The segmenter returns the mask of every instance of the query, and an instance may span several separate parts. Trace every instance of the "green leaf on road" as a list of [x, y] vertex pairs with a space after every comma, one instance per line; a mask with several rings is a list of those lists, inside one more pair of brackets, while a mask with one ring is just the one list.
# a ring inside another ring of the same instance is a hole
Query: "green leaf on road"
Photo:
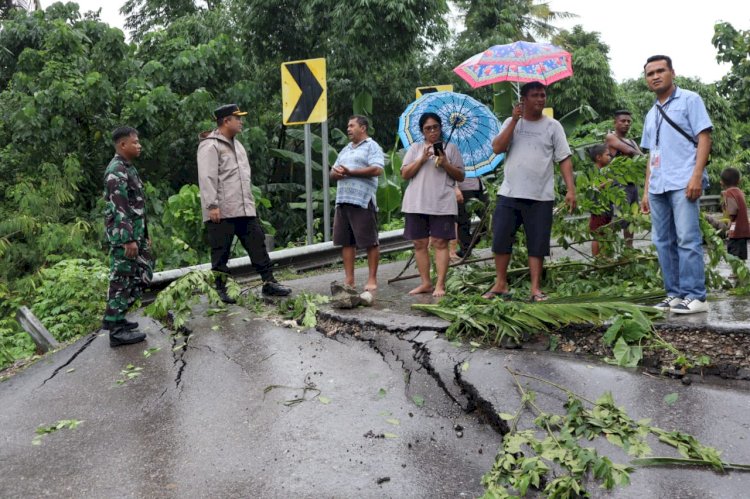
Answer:
[[636, 367], [642, 358], [642, 347], [639, 345], [629, 345], [621, 336], [617, 341], [613, 349], [613, 353], [618, 365], [624, 367]]
[[328, 398], [324, 396], [319, 396], [318, 399], [321, 403], [326, 405], [329, 404], [330, 404], [331, 400]]
[[384, 388], [380, 388], [378, 392], [378, 397], [382, 399], [383, 398], [386, 396], [387, 392]]
[[512, 420], [516, 417], [514, 415], [507, 413], [498, 413], [498, 415], [501, 419], [507, 421]]
[[394, 439], [399, 438], [398, 435], [391, 433], [383, 433], [384, 437], [388, 439]]
[[68, 420], [59, 420], [55, 424], [47, 426], [39, 426], [35, 431], [36, 435], [32, 441], [32, 445], [41, 445], [41, 439], [48, 434], [53, 433], [61, 429], [75, 429], [84, 421], [73, 419]]
[[386, 420], [386, 422], [392, 425], [396, 426], [400, 425], [400, 421], [398, 419], [394, 418], [390, 418]]
[[673, 393], [667, 394], [664, 398], [664, 402], [669, 405], [673, 405], [678, 399], [678, 393], [674, 392]]
[[155, 353], [161, 350], [161, 347], [153, 347], [143, 351], [143, 357], [148, 358]]
[[411, 398], [417, 407], [423, 407], [425, 402], [425, 398], [419, 395], [415, 395]]
[[469, 363], [470, 362], [466, 361], [462, 364], [461, 369], [464, 372], [468, 371], [469, 367]]

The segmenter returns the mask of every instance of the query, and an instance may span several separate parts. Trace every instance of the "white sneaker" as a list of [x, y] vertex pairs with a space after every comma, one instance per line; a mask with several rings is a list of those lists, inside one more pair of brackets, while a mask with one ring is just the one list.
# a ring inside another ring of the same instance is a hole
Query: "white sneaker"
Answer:
[[697, 313], [708, 312], [709, 307], [707, 302], [692, 298], [685, 298], [678, 304], [670, 308], [671, 312], [679, 314], [692, 314]]
[[665, 299], [653, 306], [653, 308], [662, 309], [660, 310], [666, 311], [671, 309], [681, 303], [682, 303], [683, 299], [678, 297], [671, 296], [667, 296]]

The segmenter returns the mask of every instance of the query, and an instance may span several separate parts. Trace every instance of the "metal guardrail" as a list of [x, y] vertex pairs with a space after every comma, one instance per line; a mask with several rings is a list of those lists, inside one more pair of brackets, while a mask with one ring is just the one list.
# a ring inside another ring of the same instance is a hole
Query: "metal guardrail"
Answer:
[[[268, 252], [272, 262], [275, 266], [286, 267], [294, 267], [301, 270], [307, 270], [322, 267], [339, 261], [341, 257], [341, 247], [335, 247], [331, 241], [299, 247], [284, 249]], [[379, 233], [380, 253], [385, 254], [409, 249], [413, 247], [413, 242], [403, 239], [403, 228]], [[194, 270], [210, 270], [210, 263], [154, 273], [151, 288], [161, 288]], [[250, 277], [256, 274], [253, 268], [249, 256], [229, 260], [228, 265], [234, 277]]]
[[717, 211], [720, 209], [721, 199], [721, 195], [703, 195], [700, 199], [701, 209], [711, 208], [706, 211]]
[[[329, 241], [300, 247], [283, 249], [269, 252], [272, 263], [278, 267], [294, 267], [299, 270], [308, 270], [336, 263], [341, 260], [341, 249]], [[403, 228], [379, 233], [381, 255], [411, 249], [413, 246], [412, 242], [403, 238]], [[210, 263], [154, 273], [151, 288], [161, 288], [194, 270], [210, 270]], [[234, 277], [250, 277], [257, 275], [253, 269], [249, 256], [229, 260], [228, 265]], [[701, 208], [716, 212], [720, 204], [721, 195], [703, 195], [701, 199]], [[571, 217], [579, 219], [588, 218], [588, 215], [579, 215]], [[477, 224], [480, 219], [474, 218], [473, 225]], [[364, 252], [358, 252], [358, 256]]]

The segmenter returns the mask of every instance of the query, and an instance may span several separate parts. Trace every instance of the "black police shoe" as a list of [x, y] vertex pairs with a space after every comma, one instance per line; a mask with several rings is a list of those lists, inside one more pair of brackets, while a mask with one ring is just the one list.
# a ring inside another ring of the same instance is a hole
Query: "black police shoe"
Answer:
[[120, 328], [127, 330], [137, 329], [140, 325], [136, 322], [132, 322], [125, 319], [119, 321], [115, 321], [103, 320], [102, 324], [103, 329], [112, 331], [113, 330]]
[[226, 289], [217, 289], [217, 292], [222, 302], [226, 303], [227, 304], [235, 304], [236, 300], [228, 295]]
[[273, 296], [286, 296], [290, 294], [292, 290], [288, 287], [282, 285], [275, 281], [268, 281], [263, 284], [262, 289], [262, 293], [266, 295]]
[[139, 331], [127, 330], [123, 328], [119, 328], [110, 332], [110, 347], [114, 347], [142, 342], [146, 339], [146, 334]]

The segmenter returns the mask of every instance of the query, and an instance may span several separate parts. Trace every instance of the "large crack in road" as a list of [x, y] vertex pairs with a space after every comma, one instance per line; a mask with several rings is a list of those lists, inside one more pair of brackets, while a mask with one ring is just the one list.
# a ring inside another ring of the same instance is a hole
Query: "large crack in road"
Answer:
[[430, 348], [430, 342], [437, 337], [438, 331], [420, 328], [416, 333], [413, 328], [398, 332], [391, 328], [382, 328], [366, 321], [346, 320], [339, 320], [333, 315], [327, 314], [323, 317], [319, 316], [317, 330], [325, 334], [327, 338], [342, 336], [365, 343], [383, 358], [390, 368], [395, 364], [404, 371], [405, 387], [407, 398], [413, 396], [410, 389], [414, 384], [414, 378], [418, 376], [424, 381], [428, 380], [448, 402], [434, 400], [430, 401], [440, 415], [452, 419], [456, 417], [456, 407], [462, 413], [476, 417], [479, 422], [486, 424], [502, 436], [509, 432], [508, 424], [498, 416], [499, 409], [495, 407], [492, 402], [482, 397], [478, 390], [461, 376], [465, 358], [452, 358], [442, 359], [443, 365], [439, 365]]
[[101, 330], [97, 330], [89, 335], [89, 336], [75, 352], [69, 357], [67, 361], [55, 369], [51, 375], [43, 381], [42, 386], [55, 377], [60, 371], [68, 366], [82, 353], [86, 350], [97, 337], [100, 331]]
[[[172, 335], [172, 345], [173, 365], [177, 367], [177, 372], [175, 378], [175, 387], [178, 391], [181, 389], [182, 377], [187, 365], [186, 353], [187, 353], [190, 336], [184, 336], [177, 333]], [[181, 339], [185, 340], [179, 345], [178, 343]]]

